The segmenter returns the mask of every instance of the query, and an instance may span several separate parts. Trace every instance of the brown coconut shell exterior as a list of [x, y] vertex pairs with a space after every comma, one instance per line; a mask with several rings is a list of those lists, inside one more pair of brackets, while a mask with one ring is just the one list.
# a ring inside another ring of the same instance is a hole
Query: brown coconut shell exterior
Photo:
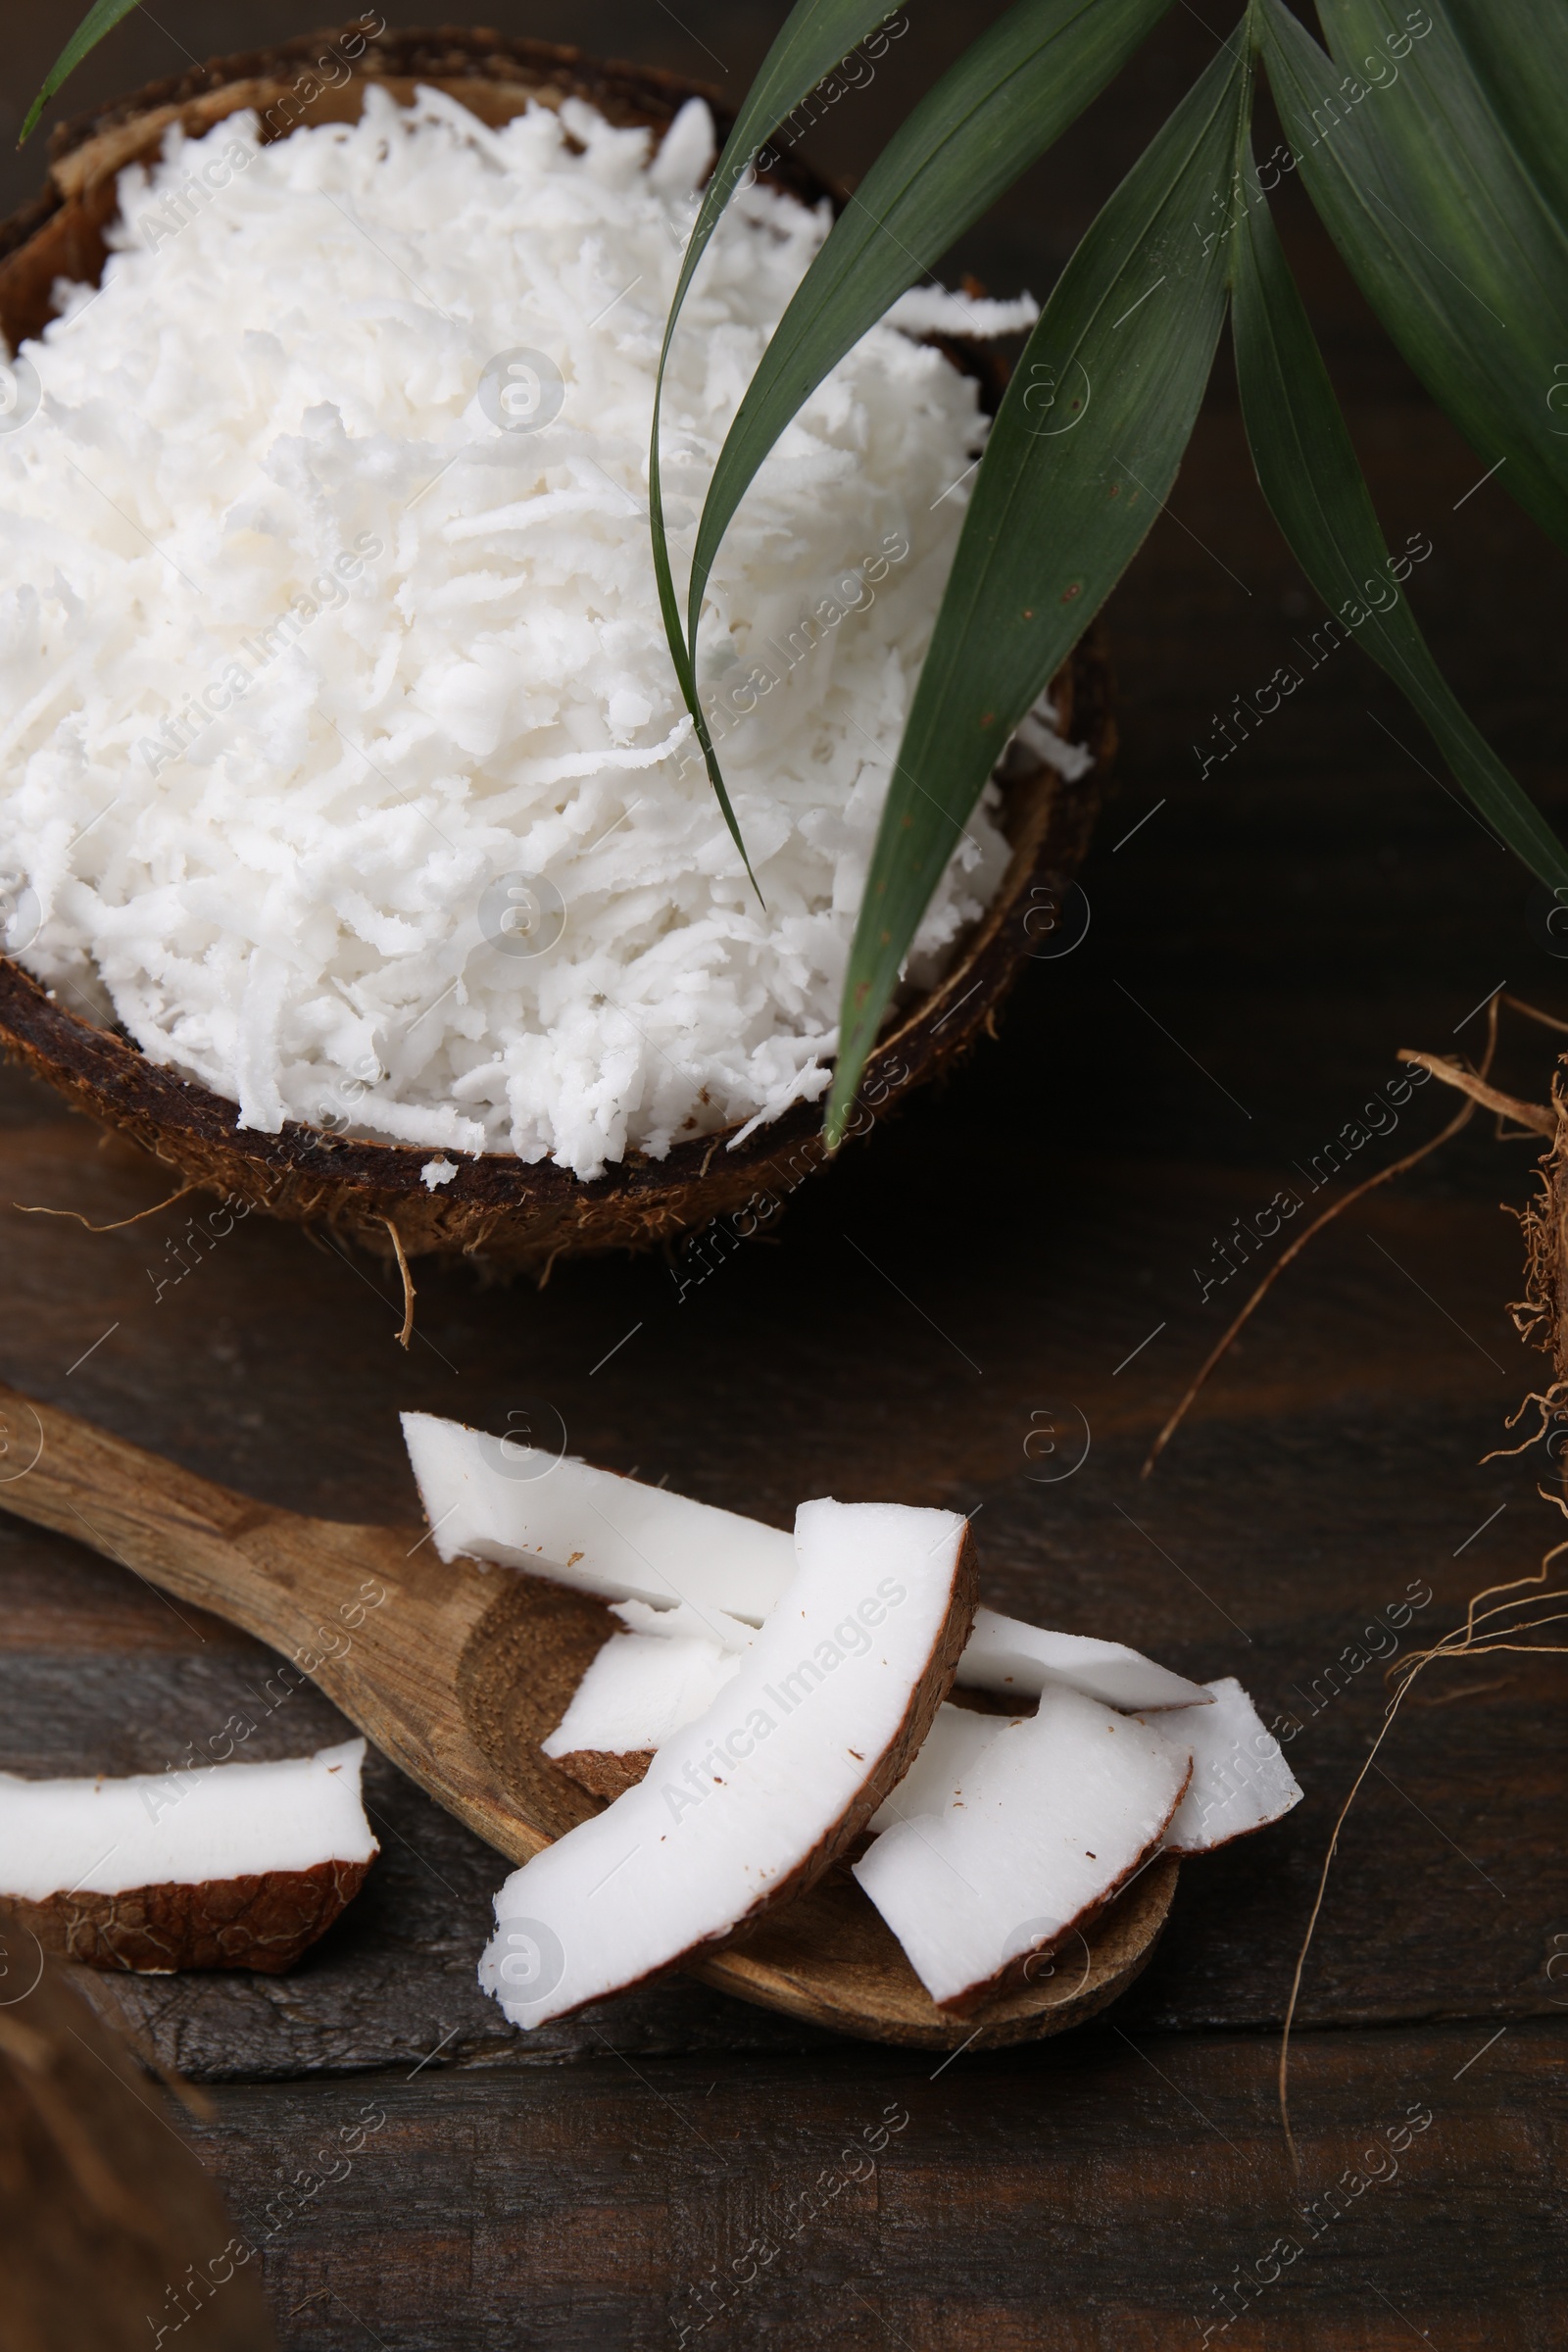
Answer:
[[328, 1860], [302, 1871], [276, 1871], [201, 1884], [162, 1883], [111, 1893], [57, 1893], [39, 1902], [7, 1896], [9, 1909], [45, 1950], [94, 1968], [141, 1973], [242, 1968], [270, 1974], [283, 1974], [335, 1921], [362, 1887], [371, 1862]]
[[[385, 1256], [466, 1256], [497, 1272], [529, 1270], [543, 1279], [557, 1256], [647, 1248], [725, 1217], [741, 1239], [776, 1214], [800, 1181], [826, 1163], [819, 1106], [802, 1103], [729, 1151], [732, 1128], [678, 1144], [660, 1161], [635, 1152], [598, 1181], [496, 1152], [462, 1160], [457, 1176], [433, 1194], [421, 1181], [429, 1150], [352, 1139], [291, 1121], [275, 1136], [241, 1131], [234, 1103], [146, 1057], [124, 1035], [83, 1022], [11, 959], [0, 956], [0, 1046], [102, 1125], [122, 1133], [184, 1183], [285, 1220], [319, 1224]], [[588, 60], [580, 51], [475, 30], [387, 31], [355, 51], [353, 26], [214, 61], [63, 124], [52, 134], [50, 187], [0, 228], [0, 326], [13, 345], [47, 322], [55, 278], [97, 279], [120, 169], [154, 152], [172, 122], [196, 135], [240, 107], [257, 107], [267, 136], [309, 122], [357, 118], [367, 79], [408, 101], [417, 81], [436, 81], [492, 123], [506, 121], [528, 101], [585, 97], [614, 122], [665, 127], [688, 96], [704, 95], [723, 131], [730, 113], [718, 94], [665, 73]], [[995, 1024], [1005, 996], [1039, 945], [1042, 915], [1069, 886], [1085, 853], [1115, 738], [1111, 673], [1102, 634], [1091, 629], [1054, 685], [1059, 732], [1091, 748], [1096, 768], [1074, 783], [1040, 765], [1006, 783], [1002, 820], [1013, 854], [999, 893], [934, 992], [898, 1011], [867, 1062], [851, 1134], [861, 1138], [911, 1090], [944, 1074]], [[774, 166], [773, 179], [811, 203], [836, 193], [791, 154]], [[945, 343], [950, 357], [979, 376], [994, 402], [1004, 377], [998, 363]], [[311, 70], [316, 59], [334, 59], [322, 72], [353, 76], [330, 88]]]
[[161, 2326], [191, 2352], [276, 2352], [263, 2298], [261, 2254], [225, 2213], [220, 2194], [164, 2111], [163, 2092], [147, 2082], [123, 2040], [98, 2016], [14, 1917], [0, 1915], [0, 1944], [6, 1967], [0, 2028], [0, 2349], [13, 2352], [90, 2346], [93, 2352], [145, 2352]]
[[613, 1751], [572, 1751], [552, 1759], [560, 1770], [589, 1793], [609, 1802], [642, 1782], [653, 1762], [654, 1750]]

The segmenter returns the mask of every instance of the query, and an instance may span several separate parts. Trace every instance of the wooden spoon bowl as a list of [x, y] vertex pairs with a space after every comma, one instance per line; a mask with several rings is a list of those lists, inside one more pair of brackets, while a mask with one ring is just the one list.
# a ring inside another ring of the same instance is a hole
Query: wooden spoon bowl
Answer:
[[[290, 1121], [274, 1136], [240, 1130], [234, 1103], [146, 1057], [125, 1035], [80, 1018], [13, 960], [0, 956], [0, 1044], [100, 1123], [122, 1132], [185, 1182], [287, 1220], [322, 1223], [385, 1255], [470, 1254], [497, 1268], [546, 1270], [556, 1256], [649, 1246], [726, 1213], [769, 1217], [805, 1176], [824, 1163], [818, 1108], [803, 1103], [728, 1151], [734, 1127], [676, 1145], [662, 1161], [635, 1153], [594, 1183], [501, 1152], [462, 1160], [456, 1177], [434, 1194], [421, 1182], [428, 1150], [368, 1141]], [[154, 156], [172, 122], [197, 136], [237, 109], [255, 107], [269, 139], [306, 123], [358, 119], [368, 80], [410, 104], [418, 81], [440, 85], [493, 126], [537, 102], [585, 97], [614, 122], [664, 128], [690, 95], [706, 96], [722, 130], [729, 117], [716, 95], [661, 72], [585, 60], [578, 51], [478, 31], [388, 32], [368, 43], [351, 28], [216, 61], [65, 124], [53, 135], [49, 188], [0, 229], [0, 328], [13, 346], [47, 323], [58, 277], [97, 282], [116, 203], [116, 174], [129, 162]], [[1095, 752], [1096, 770], [1072, 784], [1042, 765], [1016, 772], [1006, 787], [1003, 821], [1013, 855], [994, 904], [964, 941], [941, 986], [902, 1011], [867, 1062], [855, 1132], [867, 1134], [887, 1107], [938, 1075], [994, 1026], [1003, 999], [1027, 960], [1045, 948], [1087, 844], [1102, 775], [1114, 747], [1110, 672], [1101, 639], [1090, 636], [1054, 684], [1059, 728]], [[783, 157], [773, 177], [810, 203], [835, 192], [793, 156]], [[1004, 377], [995, 360], [945, 344], [954, 362], [978, 375], [993, 406]]]
[[[515, 1865], [602, 1807], [540, 1752], [585, 1668], [615, 1624], [602, 1601], [545, 1581], [438, 1559], [421, 1531], [327, 1522], [270, 1507], [205, 1480], [66, 1413], [0, 1386], [0, 1418], [16, 1458], [32, 1464], [2, 1490], [7, 1510], [85, 1543], [175, 1597], [229, 1621], [289, 1658], [404, 1773]], [[1147, 1965], [1170, 1906], [1178, 1865], [1162, 1856], [1028, 1982], [958, 2021], [933, 2005], [890, 1933], [852, 1878], [833, 1873], [734, 1938], [683, 1963], [686, 1972], [734, 1996], [863, 2038], [936, 2048], [992, 2047], [1054, 2034], [1084, 2021], [1116, 1997]]]

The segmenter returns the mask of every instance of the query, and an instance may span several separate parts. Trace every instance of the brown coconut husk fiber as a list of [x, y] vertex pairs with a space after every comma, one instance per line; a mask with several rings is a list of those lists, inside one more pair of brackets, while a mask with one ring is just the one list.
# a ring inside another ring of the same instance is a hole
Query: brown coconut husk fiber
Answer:
[[1452, 1120], [1425, 1144], [1361, 1182], [1321, 1212], [1287, 1247], [1221, 1335], [1152, 1442], [1139, 1474], [1147, 1479], [1196, 1398], [1276, 1281], [1321, 1230], [1366, 1194], [1408, 1170], [1459, 1132], [1482, 1102], [1511, 1116], [1531, 1106], [1519, 1105], [1486, 1086], [1486, 1076], [1495, 1053], [1499, 1001], [1500, 991], [1488, 1005], [1488, 1042], [1479, 1074], [1423, 1054], [1400, 1050], [1398, 1059], [1418, 1063], [1468, 1096], [1465, 1104]]
[[[1325, 1895], [1342, 1830], [1401, 1705], [1419, 1676], [1437, 1661], [1471, 1660], [1502, 1652], [1530, 1654], [1568, 1654], [1568, 1642], [1545, 1643], [1521, 1638], [1568, 1621], [1568, 1609], [1534, 1615], [1518, 1615], [1532, 1597], [1537, 1607], [1568, 1598], [1568, 1586], [1543, 1592], [1552, 1563], [1568, 1550], [1568, 1540], [1549, 1548], [1535, 1574], [1484, 1589], [1470, 1598], [1463, 1623], [1427, 1649], [1414, 1651], [1388, 1670], [1385, 1679], [1393, 1693], [1376, 1737], [1339, 1811], [1325, 1856], [1313, 1903], [1297, 1961], [1282, 2034], [1277, 2078], [1280, 2117], [1295, 2168], [1300, 2170], [1290, 2125], [1288, 2095], [1290, 2042], [1303, 1973]], [[1568, 1505], [1562, 1497], [1542, 1487], [1537, 1492], [1568, 1518]], [[1480, 1604], [1510, 1592], [1519, 1598], [1497, 1600], [1491, 1609]]]
[[[1506, 1094], [1489, 1083], [1502, 1005], [1557, 1033], [1568, 1033], [1568, 1023], [1499, 990], [1488, 1005], [1487, 1043], [1479, 1067], [1408, 1048], [1397, 1058], [1424, 1069], [1464, 1098], [1460, 1110], [1435, 1137], [1348, 1192], [1302, 1231], [1260, 1282], [1205, 1359], [1154, 1441], [1141, 1473], [1147, 1477], [1199, 1393], [1281, 1273], [1321, 1229], [1368, 1192], [1410, 1168], [1460, 1131], [1479, 1107], [1495, 1113], [1498, 1140], [1540, 1136], [1549, 1145], [1538, 1163], [1539, 1191], [1520, 1216], [1526, 1256], [1524, 1297], [1508, 1308], [1518, 1331], [1551, 1357], [1554, 1378], [1545, 1389], [1525, 1397], [1505, 1425], [1513, 1429], [1533, 1406], [1539, 1425], [1517, 1446], [1489, 1451], [1484, 1461], [1518, 1454], [1568, 1426], [1568, 1054], [1559, 1061], [1549, 1102], [1539, 1103]], [[1551, 1567], [1568, 1549], [1566, 1540], [1548, 1548], [1534, 1574], [1483, 1589], [1469, 1599], [1463, 1621], [1430, 1647], [1413, 1651], [1388, 1669], [1385, 1680], [1391, 1693], [1382, 1724], [1336, 1818], [1297, 1961], [1282, 2033], [1277, 2079], [1281, 2121], [1294, 2165], [1298, 2166], [1288, 2102], [1290, 2044], [1304, 1971], [1345, 1824], [1405, 1699], [1419, 1677], [1435, 1665], [1506, 1654], [1568, 1654], [1568, 1642], [1546, 1642], [1530, 1638], [1568, 1621], [1568, 1586], [1547, 1589]], [[1568, 1518], [1564, 1496], [1541, 1485], [1540, 1495]]]

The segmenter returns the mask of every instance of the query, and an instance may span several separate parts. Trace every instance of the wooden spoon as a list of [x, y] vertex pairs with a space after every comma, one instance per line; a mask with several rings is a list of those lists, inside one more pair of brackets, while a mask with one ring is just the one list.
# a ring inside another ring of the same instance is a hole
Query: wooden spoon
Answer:
[[[229, 1621], [294, 1662], [395, 1765], [513, 1863], [524, 1861], [601, 1806], [539, 1752], [586, 1667], [615, 1624], [602, 1601], [537, 1578], [439, 1560], [421, 1530], [342, 1524], [276, 1509], [234, 1493], [0, 1384], [0, 1424], [12, 1472], [0, 1501], [19, 1516], [79, 1540], [172, 1595]], [[933, 2047], [993, 2046], [1059, 2032], [1095, 2014], [1129, 1984], [1148, 1961], [1169, 1908], [1178, 1867], [1160, 1856], [1101, 1917], [1024, 1984], [960, 2021], [933, 2005], [891, 1934], [849, 1875], [835, 1872], [735, 1939], [684, 1964], [688, 1973], [728, 1993], [856, 2036]]]

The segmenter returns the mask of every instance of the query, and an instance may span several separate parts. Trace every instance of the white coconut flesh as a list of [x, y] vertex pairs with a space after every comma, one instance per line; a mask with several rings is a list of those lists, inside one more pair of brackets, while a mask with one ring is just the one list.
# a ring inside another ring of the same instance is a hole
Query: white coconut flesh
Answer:
[[404, 1436], [436, 1548], [443, 1561], [467, 1556], [540, 1574], [610, 1599], [635, 1598], [666, 1606], [682, 1601], [700, 1612], [721, 1611], [760, 1624], [796, 1574], [795, 1542], [787, 1532], [530, 1445], [522, 1437], [491, 1436], [436, 1416], [409, 1411], [402, 1416]]
[[613, 1635], [591, 1661], [559, 1727], [540, 1745], [551, 1759], [587, 1752], [620, 1755], [656, 1749], [682, 1728], [703, 1718], [742, 1666], [748, 1642], [730, 1648], [700, 1634], [652, 1630]]
[[959, 1680], [1018, 1699], [1039, 1697], [1050, 1687], [1070, 1687], [1116, 1709], [1137, 1712], [1205, 1704], [1208, 1694], [1204, 1688], [1153, 1662], [1122, 1642], [1038, 1628], [983, 1607], [977, 1610]]
[[1152, 1729], [1192, 1745], [1193, 1779], [1163, 1838], [1166, 1849], [1177, 1854], [1197, 1854], [1214, 1849], [1278, 1821], [1300, 1800], [1302, 1792], [1276, 1740], [1265, 1728], [1245, 1689], [1229, 1676], [1205, 1686], [1212, 1705], [1161, 1718]]
[[[427, 1182], [473, 1152], [509, 1152], [593, 1179], [634, 1151], [662, 1159], [678, 1139], [773, 1118], [829, 1084], [844, 960], [880, 815], [987, 430], [975, 382], [918, 337], [941, 319], [967, 336], [1026, 327], [1036, 308], [917, 292], [862, 336], [806, 402], [727, 531], [699, 631], [710, 724], [767, 911], [760, 909], [695, 746], [661, 621], [647, 517], [649, 429], [663, 325], [715, 138], [707, 105], [688, 101], [661, 143], [570, 97], [491, 128], [429, 87], [402, 108], [372, 80], [359, 122], [304, 125], [274, 140], [248, 111], [122, 173], [101, 287], [65, 287], [60, 318], [18, 355], [33, 392], [0, 438], [1, 889], [24, 884], [10, 943], [40, 979], [120, 1017], [146, 1054], [228, 1096], [252, 1131], [317, 1122], [428, 1150]], [[662, 371], [665, 505], [678, 566], [744, 388], [831, 225], [827, 209], [756, 185], [725, 208]], [[998, 792], [988, 788], [940, 876], [909, 955], [910, 988], [929, 987], [1008, 868]], [[1074, 775], [1093, 761], [1054, 734], [1046, 703], [1021, 747]]]
[[684, 1602], [666, 1608], [631, 1597], [611, 1604], [611, 1612], [634, 1635], [656, 1637], [662, 1640], [702, 1639], [732, 1654], [749, 1649], [756, 1637], [756, 1626], [723, 1610], [699, 1611]]
[[643, 1981], [812, 1881], [858, 1833], [922, 1739], [948, 1685], [973, 1612], [973, 1557], [964, 1520], [948, 1511], [818, 1500], [802, 1504], [796, 1522], [797, 1575], [708, 1714], [659, 1746], [644, 1780], [514, 1873], [496, 1896], [497, 1931], [480, 1963], [480, 1981], [518, 2026], [534, 2027]]
[[[722, 1640], [714, 1613], [759, 1625], [766, 1618], [795, 1573], [794, 1540], [784, 1531], [505, 1436], [493, 1436], [437, 1416], [411, 1412], [402, 1415], [406, 1445], [438, 1554], [448, 1563], [462, 1555], [536, 1573], [615, 1601], [633, 1597], [658, 1604], [688, 1603], [710, 1639]], [[1204, 1689], [1149, 1660], [1124, 1644], [1040, 1629], [981, 1608], [957, 1674], [960, 1685], [1030, 1699], [1052, 1685], [1068, 1685], [1116, 1707], [1138, 1710], [1206, 1703]]]
[[940, 1808], [908, 1815], [881, 1833], [853, 1873], [897, 1937], [934, 2002], [959, 2011], [980, 2001], [1032, 1952], [1050, 1950], [1092, 1918], [1156, 1848], [1189, 1782], [1192, 1761], [1170, 1731], [1157, 1732], [1072, 1690], [1054, 1687], [1043, 1692], [1036, 1715], [1001, 1724], [964, 1769], [962, 1784]]
[[117, 1778], [29, 1780], [0, 1774], [0, 1894], [40, 1903], [57, 1894], [113, 1895], [156, 1886], [198, 1886], [270, 1874], [304, 1873], [331, 1863], [367, 1864], [378, 1851], [360, 1794], [366, 1740], [358, 1739], [305, 1757], [259, 1763], [227, 1763], [181, 1772]]
[[979, 1757], [1010, 1720], [944, 1702], [925, 1740], [906, 1775], [866, 1825], [875, 1836], [899, 1823], [923, 1813], [940, 1813], [960, 1802]]

